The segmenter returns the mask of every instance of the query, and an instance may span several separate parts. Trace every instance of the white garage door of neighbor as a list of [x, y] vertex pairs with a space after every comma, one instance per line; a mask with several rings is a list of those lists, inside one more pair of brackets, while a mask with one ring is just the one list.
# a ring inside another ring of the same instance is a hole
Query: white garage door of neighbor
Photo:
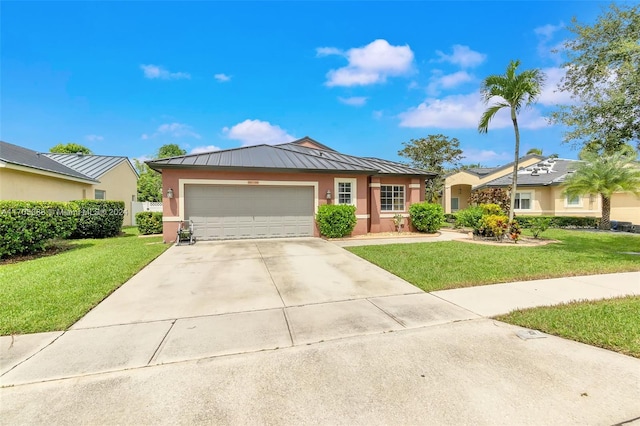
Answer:
[[310, 186], [237, 186], [215, 185], [185, 185], [185, 218], [191, 219], [194, 224], [194, 235], [200, 240], [313, 236], [314, 224], [314, 188]]

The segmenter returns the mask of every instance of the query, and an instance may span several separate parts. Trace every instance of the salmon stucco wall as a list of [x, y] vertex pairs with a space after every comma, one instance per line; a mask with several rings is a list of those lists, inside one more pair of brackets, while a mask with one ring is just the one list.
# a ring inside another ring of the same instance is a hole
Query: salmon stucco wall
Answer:
[[[180, 180], [203, 180], [204, 185], [209, 181], [233, 181], [229, 184], [256, 184], [268, 186], [270, 182], [306, 182], [317, 185], [317, 198], [315, 202], [317, 206], [336, 202], [337, 180], [344, 179], [352, 179], [355, 184], [355, 199], [357, 223], [352, 235], [365, 234], [375, 227], [373, 221], [384, 222], [377, 224], [379, 230], [381, 223], [383, 228], [393, 230], [393, 213], [382, 214], [378, 211], [376, 215], [370, 212], [372, 204], [370, 186], [370, 178], [365, 175], [337, 175], [317, 173], [272, 173], [245, 171], [241, 172], [227, 171], [216, 171], [185, 169], [166, 169], [162, 171], [163, 185], [163, 237], [166, 242], [174, 241], [180, 221], [184, 220], [184, 212], [180, 211], [181, 200], [182, 194]], [[408, 206], [416, 200], [420, 201], [420, 194], [424, 194], [424, 183], [421, 179], [398, 178], [385, 180], [385, 184], [398, 184], [405, 185], [406, 208], [401, 212], [408, 217]], [[170, 187], [173, 191], [174, 196], [170, 199], [166, 197], [167, 191]], [[330, 201], [326, 198], [327, 191], [331, 191], [332, 197]], [[319, 231], [316, 224], [314, 231], [315, 236], [319, 236]], [[377, 205], [379, 211], [379, 201]]]
[[93, 198], [92, 185], [85, 183], [39, 174], [19, 171], [6, 168], [0, 168], [0, 200], [43, 201], [68, 201], [89, 198]]

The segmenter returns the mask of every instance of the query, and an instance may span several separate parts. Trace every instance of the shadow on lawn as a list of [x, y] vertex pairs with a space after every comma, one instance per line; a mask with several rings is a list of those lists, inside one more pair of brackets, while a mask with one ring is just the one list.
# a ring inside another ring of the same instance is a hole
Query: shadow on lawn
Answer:
[[20, 263], [23, 262], [56, 255], [66, 252], [91, 247], [96, 244], [87, 242], [83, 243], [75, 243], [76, 240], [61, 240], [59, 241], [55, 241], [48, 246], [44, 251], [32, 254], [18, 255], [4, 259], [0, 259], [0, 266], [4, 265]]

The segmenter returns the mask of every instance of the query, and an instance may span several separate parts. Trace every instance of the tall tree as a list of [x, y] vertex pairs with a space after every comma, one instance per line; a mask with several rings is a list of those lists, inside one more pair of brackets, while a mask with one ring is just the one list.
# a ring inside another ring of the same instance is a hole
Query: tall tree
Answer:
[[575, 104], [561, 106], [551, 115], [552, 121], [565, 125], [569, 129], [564, 136], [564, 141], [578, 147], [586, 146], [591, 150], [598, 150], [600, 154], [612, 154], [625, 143], [636, 142], [636, 147], [640, 148], [640, 4], [620, 6], [613, 3], [598, 18], [593, 25], [580, 24], [575, 17], [568, 28], [575, 37], [564, 43], [562, 51], [568, 60], [564, 65], [567, 73], [558, 88], [571, 94]]
[[526, 155], [530, 155], [533, 154], [541, 156], [543, 155], [543, 149], [537, 148], [530, 148], [526, 153]]
[[456, 138], [450, 138], [441, 134], [429, 135], [425, 138], [416, 139], [412, 139], [408, 142], [403, 142], [403, 149], [397, 152], [399, 156], [409, 159], [409, 163], [414, 167], [439, 174], [435, 178], [426, 182], [426, 199], [430, 202], [437, 202], [438, 196], [444, 185], [444, 175], [447, 171], [446, 164], [451, 168], [455, 168], [459, 167], [463, 152], [459, 147], [459, 140]]
[[[139, 175], [137, 187], [137, 197], [138, 201], [158, 202], [162, 201], [162, 181], [161, 174], [149, 168], [147, 164], [136, 159], [134, 162]], [[176, 144], [167, 144], [160, 147], [155, 155], [155, 159], [185, 155], [187, 152]]]
[[490, 75], [483, 80], [481, 92], [485, 104], [493, 103], [482, 115], [478, 127], [479, 133], [487, 133], [490, 122], [499, 110], [509, 108], [512, 122], [514, 127], [515, 137], [514, 161], [512, 177], [512, 185], [510, 203], [509, 220], [513, 221], [517, 186], [517, 176], [519, 157], [520, 136], [517, 117], [520, 110], [535, 103], [541, 92], [545, 77], [544, 73], [538, 69], [526, 70], [518, 74], [517, 69], [520, 64], [519, 60], [511, 60], [504, 75]]
[[73, 154], [80, 153], [88, 155], [92, 154], [92, 151], [88, 148], [82, 145], [75, 143], [68, 143], [64, 144], [60, 143], [52, 147], [48, 150], [52, 153], [60, 153]]
[[619, 152], [607, 155], [600, 155], [588, 152], [584, 156], [585, 161], [579, 163], [563, 184], [565, 194], [571, 197], [589, 194], [600, 194], [602, 207], [600, 229], [610, 229], [610, 220], [611, 198], [615, 192], [632, 192], [640, 197], [640, 169], [635, 161], [635, 157]]

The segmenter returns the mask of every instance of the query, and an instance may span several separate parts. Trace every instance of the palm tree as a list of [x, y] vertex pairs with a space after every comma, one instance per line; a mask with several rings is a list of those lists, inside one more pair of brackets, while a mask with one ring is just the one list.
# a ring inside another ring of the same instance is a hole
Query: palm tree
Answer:
[[611, 198], [614, 192], [631, 192], [640, 197], [640, 168], [635, 161], [636, 156], [631, 156], [626, 152], [621, 151], [610, 155], [600, 155], [596, 153], [588, 153], [583, 155], [583, 162], [578, 163], [574, 171], [564, 182], [564, 193], [570, 197], [596, 193], [601, 196], [602, 206], [600, 229], [610, 229], [610, 220]]
[[539, 148], [530, 148], [526, 153], [526, 155], [534, 154], [537, 155], [542, 156], [543, 152], [543, 150]]
[[482, 84], [481, 93], [485, 104], [493, 103], [482, 115], [478, 127], [479, 133], [487, 133], [490, 122], [497, 112], [503, 108], [509, 108], [515, 132], [515, 151], [512, 180], [512, 188], [510, 192], [510, 203], [509, 220], [513, 221], [517, 184], [517, 175], [519, 156], [520, 135], [518, 126], [517, 115], [521, 108], [529, 106], [535, 103], [540, 94], [545, 78], [544, 73], [538, 69], [526, 70], [519, 74], [516, 73], [520, 60], [512, 60], [509, 64], [504, 75], [491, 75], [485, 78]]

